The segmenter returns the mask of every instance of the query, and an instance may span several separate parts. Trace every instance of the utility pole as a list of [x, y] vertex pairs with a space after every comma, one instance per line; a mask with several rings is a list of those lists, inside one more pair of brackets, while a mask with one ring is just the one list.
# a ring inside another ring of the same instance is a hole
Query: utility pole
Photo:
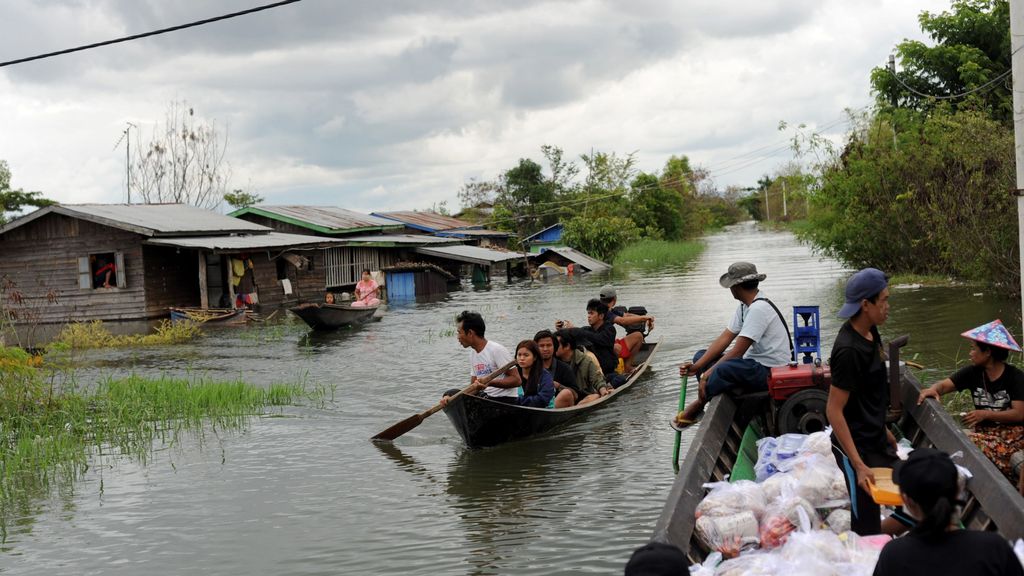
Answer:
[[786, 181], [784, 177], [782, 180], [783, 202], [783, 211], [784, 221], [788, 217], [788, 213], [786, 195]]
[[1024, 310], [1024, 252], [1021, 248], [1024, 244], [1024, 194], [1020, 189], [1024, 189], [1024, 54], [1021, 50], [1024, 39], [1024, 0], [1010, 0], [1012, 70], [1013, 110], [1015, 145], [1016, 176], [1018, 219], [1018, 241], [1021, 275], [1021, 291], [1022, 310]]
[[770, 221], [769, 197], [768, 196], [769, 186], [764, 187], [765, 197], [765, 220]]

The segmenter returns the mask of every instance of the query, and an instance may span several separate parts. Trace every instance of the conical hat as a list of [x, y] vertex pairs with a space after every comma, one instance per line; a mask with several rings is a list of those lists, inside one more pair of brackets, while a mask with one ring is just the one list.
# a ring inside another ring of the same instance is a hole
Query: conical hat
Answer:
[[1014, 351], [1020, 352], [1021, 348], [1000, 320], [997, 319], [993, 321], [962, 333], [961, 336], [978, 342], [982, 342], [992, 346], [1000, 347]]

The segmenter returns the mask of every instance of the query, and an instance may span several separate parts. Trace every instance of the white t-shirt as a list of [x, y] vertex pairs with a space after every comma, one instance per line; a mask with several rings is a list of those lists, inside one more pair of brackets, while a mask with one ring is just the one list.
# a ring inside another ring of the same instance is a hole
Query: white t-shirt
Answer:
[[[470, 347], [470, 357], [471, 375], [481, 378], [490, 374], [513, 360], [513, 355], [502, 345], [493, 341], [488, 341], [482, 351], [478, 352]], [[501, 388], [488, 386], [483, 390], [486, 395], [494, 397], [500, 397], [504, 396], [513, 397], [518, 397], [518, 388]]]
[[[743, 356], [752, 359], [769, 368], [787, 365], [792, 358], [787, 330], [780, 317], [769, 303], [764, 301], [755, 301], [749, 307], [741, 302], [727, 328], [733, 334], [749, 338], [753, 343]], [[768, 298], [763, 292], [759, 291], [755, 298]]]

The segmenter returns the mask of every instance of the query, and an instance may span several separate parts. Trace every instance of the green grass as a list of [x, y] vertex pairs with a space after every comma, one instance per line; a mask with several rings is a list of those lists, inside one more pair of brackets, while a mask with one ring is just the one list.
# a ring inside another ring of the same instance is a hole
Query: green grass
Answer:
[[164, 319], [160, 323], [153, 334], [114, 335], [99, 321], [71, 323], [65, 326], [52, 344], [75, 349], [82, 349], [112, 347], [166, 345], [190, 342], [203, 334], [199, 324], [188, 320], [176, 322]]
[[674, 241], [652, 240], [641, 240], [627, 246], [619, 252], [614, 261], [615, 266], [632, 266], [644, 268], [658, 268], [668, 266], [679, 266], [687, 264], [701, 254], [705, 247], [704, 243], [699, 241]]
[[252, 418], [265, 414], [267, 407], [291, 405], [302, 399], [323, 405], [329, 391], [325, 387], [309, 385], [305, 382], [276, 384], [264, 389], [241, 381], [216, 381], [198, 378], [146, 378], [134, 375], [126, 378], [107, 379], [89, 391], [78, 389], [71, 377], [33, 366], [29, 356], [20, 350], [0, 347], [0, 402], [0, 542], [4, 541], [8, 522], [27, 506], [27, 501], [45, 496], [51, 488], [70, 485], [87, 471], [91, 461], [104, 456], [128, 457], [145, 463], [156, 448], [175, 445], [184, 433], [201, 436], [206, 425], [221, 430], [242, 430]]

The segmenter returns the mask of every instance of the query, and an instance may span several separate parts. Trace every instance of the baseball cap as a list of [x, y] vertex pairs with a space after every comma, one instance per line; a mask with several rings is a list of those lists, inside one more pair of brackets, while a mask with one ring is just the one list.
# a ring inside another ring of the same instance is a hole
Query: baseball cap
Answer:
[[599, 298], [605, 301], [613, 299], [617, 297], [617, 292], [613, 286], [609, 284], [602, 287], [599, 294]]
[[888, 278], [884, 273], [875, 268], [864, 268], [853, 275], [847, 282], [845, 290], [845, 303], [838, 312], [838, 317], [847, 318], [854, 316], [860, 309], [860, 304], [862, 300], [873, 297], [878, 294], [888, 286]]

